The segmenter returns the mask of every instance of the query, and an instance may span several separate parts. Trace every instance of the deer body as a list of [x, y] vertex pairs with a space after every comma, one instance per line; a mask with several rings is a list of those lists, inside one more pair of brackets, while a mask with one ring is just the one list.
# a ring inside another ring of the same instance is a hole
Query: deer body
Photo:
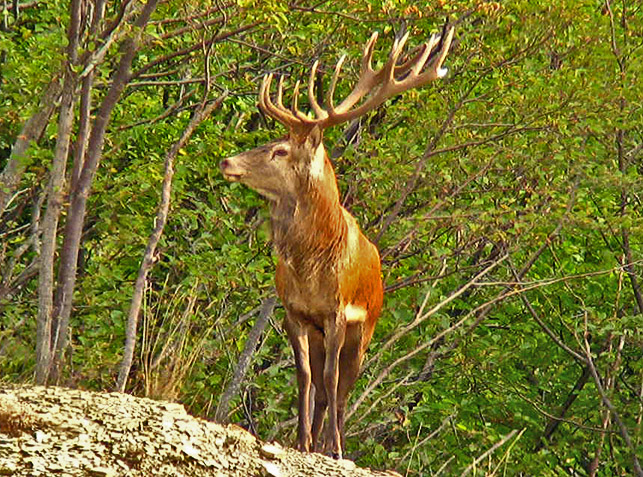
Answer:
[[[325, 444], [329, 453], [336, 457], [342, 457], [344, 414], [349, 393], [355, 382], [381, 310], [383, 297], [379, 254], [376, 247], [364, 236], [351, 214], [341, 205], [335, 174], [322, 142], [323, 129], [353, 119], [378, 106], [389, 97], [442, 76], [447, 71], [440, 69], [453, 35], [450, 29], [442, 41], [435, 36], [421, 47], [413, 59], [399, 64], [398, 59], [407, 37], [397, 40], [385, 66], [375, 73], [370, 64], [377, 35], [373, 34], [364, 51], [360, 78], [351, 94], [336, 108], [331, 102], [342, 60], [337, 64], [324, 110], [315, 100], [313, 86], [317, 63], [312, 69], [308, 92], [309, 102], [318, 118], [312, 119], [297, 110], [298, 82], [295, 88], [291, 110], [282, 105], [283, 77], [279, 84], [276, 105], [270, 98], [271, 74], [265, 78], [260, 91], [259, 105], [263, 111], [288, 127], [290, 133], [283, 138], [222, 161], [220, 167], [226, 180], [242, 182], [269, 199], [274, 248], [278, 257], [276, 273], [276, 288], [286, 311], [284, 326], [294, 352], [299, 393], [298, 448], [305, 451], [319, 450], [319, 437], [327, 409], [328, 423]], [[314, 408], [310, 406], [312, 385], [314, 388]], [[421, 71], [428, 64], [429, 71]]]
[[[317, 450], [326, 407], [331, 409], [329, 424], [330, 442], [337, 442], [331, 453], [341, 456], [341, 449], [343, 416], [349, 392], [355, 381], [381, 309], [383, 297], [378, 250], [361, 232], [354, 218], [341, 205], [333, 168], [326, 154], [319, 134], [310, 136], [301, 143], [295, 138], [286, 138], [224, 160], [221, 167], [227, 179], [240, 181], [254, 188], [269, 199], [274, 247], [277, 253], [276, 288], [286, 311], [284, 327], [295, 352], [299, 390], [299, 414], [298, 447], [304, 451]], [[309, 403], [311, 384], [315, 386], [315, 418], [311, 427]], [[336, 389], [335, 393], [326, 392], [328, 388]]]

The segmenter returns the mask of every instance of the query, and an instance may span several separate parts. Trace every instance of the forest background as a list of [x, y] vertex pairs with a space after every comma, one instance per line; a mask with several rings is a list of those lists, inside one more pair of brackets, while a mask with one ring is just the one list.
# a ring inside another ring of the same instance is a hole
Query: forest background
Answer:
[[515, 1], [303, 1], [51, 0], [3, 3], [0, 36], [0, 365], [2, 382], [33, 382], [129, 393], [183, 402], [193, 415], [241, 424], [261, 438], [293, 443], [296, 406], [295, 366], [280, 323], [283, 313], [273, 289], [274, 268], [266, 203], [247, 187], [226, 183], [216, 167], [222, 158], [280, 136], [284, 130], [258, 112], [256, 97], [260, 80], [268, 71], [287, 76], [287, 85], [306, 78], [315, 58], [324, 65], [316, 81], [323, 90], [341, 53], [349, 54], [335, 94], [346, 95], [358, 73], [361, 49], [374, 30], [381, 32], [375, 56], [383, 63], [396, 34], [409, 30], [411, 47], [440, 31], [446, 19], [457, 28], [444, 79], [391, 100], [362, 120], [326, 133], [344, 203], [381, 251], [386, 292], [384, 311], [348, 409], [347, 455], [361, 465], [395, 469], [409, 475], [447, 475], [474, 472], [509, 475], [642, 475], [643, 436], [643, 6], [638, 0]]

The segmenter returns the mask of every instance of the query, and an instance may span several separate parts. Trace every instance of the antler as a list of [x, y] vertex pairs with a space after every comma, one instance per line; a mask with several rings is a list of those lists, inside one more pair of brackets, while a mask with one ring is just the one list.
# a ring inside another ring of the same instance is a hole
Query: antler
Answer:
[[[372, 57], [378, 33], [374, 32], [364, 48], [359, 79], [352, 91], [337, 107], [333, 106], [333, 96], [340, 72], [346, 56], [342, 56], [336, 65], [329, 89], [325, 99], [325, 108], [321, 107], [316, 99], [314, 89], [315, 78], [318, 66], [318, 60], [312, 65], [308, 86], [308, 98], [316, 118], [311, 118], [298, 110], [299, 81], [295, 84], [290, 110], [283, 105], [283, 76], [279, 79], [276, 103], [270, 98], [270, 88], [273, 77], [272, 73], [265, 76], [260, 89], [259, 98], [259, 106], [265, 113], [283, 124], [296, 134], [306, 134], [316, 125], [323, 130], [328, 127], [355, 119], [376, 108], [389, 98], [414, 87], [419, 87], [446, 75], [447, 71], [442, 65], [448, 53], [453, 36], [454, 30], [445, 26], [446, 35], [440, 36], [432, 35], [429, 41], [416, 48], [417, 53], [407, 61], [397, 64], [408, 37], [408, 32], [400, 39], [396, 39], [385, 65], [378, 72], [372, 69]], [[368, 96], [361, 104], [357, 105], [365, 96]]]

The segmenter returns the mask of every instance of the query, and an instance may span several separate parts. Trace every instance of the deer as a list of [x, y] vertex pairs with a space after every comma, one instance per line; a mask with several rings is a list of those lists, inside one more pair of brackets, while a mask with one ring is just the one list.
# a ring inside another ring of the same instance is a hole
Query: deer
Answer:
[[[220, 161], [220, 170], [226, 180], [244, 184], [266, 198], [269, 203], [273, 247], [277, 256], [275, 279], [277, 293], [285, 310], [284, 328], [294, 352], [298, 393], [297, 449], [307, 452], [320, 452], [320, 437], [327, 410], [328, 418], [323, 437], [326, 454], [341, 460], [344, 449], [344, 423], [347, 400], [357, 378], [383, 305], [383, 288], [379, 250], [361, 231], [355, 218], [343, 207], [333, 166], [323, 144], [324, 129], [360, 118], [381, 105], [388, 99], [409, 89], [422, 86], [446, 75], [447, 71], [442, 66], [450, 47], [454, 30], [445, 24], [441, 35], [432, 35], [430, 39], [400, 59], [409, 34], [396, 39], [385, 63], [378, 71], [372, 68], [372, 58], [378, 34], [374, 32], [363, 49], [359, 76], [352, 91], [335, 107], [333, 97], [346, 54], [336, 64], [323, 107], [318, 103], [315, 88], [319, 60], [312, 65], [308, 86], [308, 102], [314, 113], [314, 118], [300, 111], [298, 104], [300, 81], [295, 82], [289, 109], [283, 104], [284, 75], [279, 78], [275, 101], [271, 96], [273, 73], [265, 74], [259, 91], [258, 106], [264, 114], [285, 126], [288, 132], [284, 137]], [[314, 386], [314, 395], [311, 403], [311, 390]]]

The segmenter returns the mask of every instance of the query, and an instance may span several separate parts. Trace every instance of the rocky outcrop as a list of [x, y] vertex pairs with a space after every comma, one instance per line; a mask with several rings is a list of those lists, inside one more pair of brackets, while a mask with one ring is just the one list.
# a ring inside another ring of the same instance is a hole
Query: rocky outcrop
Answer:
[[180, 404], [155, 401], [118, 393], [99, 393], [54, 387], [4, 386], [0, 387], [0, 475], [31, 476], [57, 475], [106, 477], [111, 476], [274, 476], [386, 476], [399, 475], [392, 472], [379, 472], [358, 468], [350, 461], [336, 461], [318, 454], [305, 454], [273, 444], [263, 443], [241, 428], [232, 425], [224, 426], [190, 416]]

